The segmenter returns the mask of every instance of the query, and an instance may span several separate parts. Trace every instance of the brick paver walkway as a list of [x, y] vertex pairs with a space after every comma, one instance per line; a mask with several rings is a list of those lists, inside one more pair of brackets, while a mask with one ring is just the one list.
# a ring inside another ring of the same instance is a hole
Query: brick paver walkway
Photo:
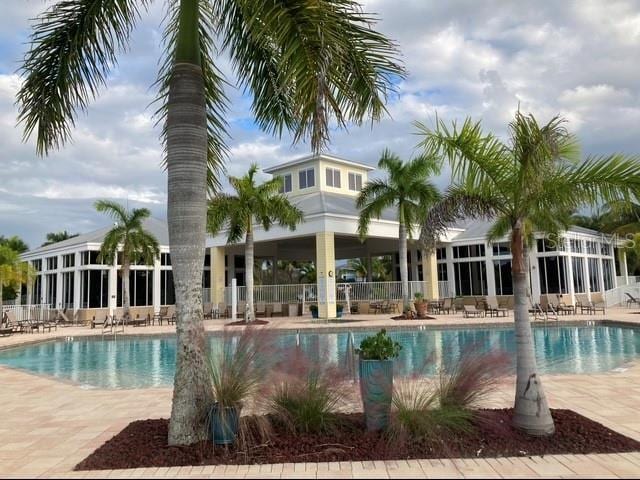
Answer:
[[[320, 463], [241, 466], [192, 467], [139, 469], [122, 471], [72, 472], [72, 467], [130, 422], [137, 419], [167, 417], [170, 411], [171, 389], [117, 390], [84, 389], [74, 385], [0, 366], [0, 477], [82, 477], [93, 478], [144, 477], [279, 478], [283, 477], [324, 478], [541, 477], [585, 478], [589, 477], [614, 478], [640, 476], [640, 453], [605, 455], [559, 455], [517, 458]], [[621, 433], [640, 440], [640, 362], [626, 369], [599, 375], [550, 375], [543, 377], [551, 406], [555, 408], [570, 408]], [[20, 343], [58, 336], [72, 336], [101, 333], [85, 328], [62, 328], [50, 334], [17, 335], [0, 339], [0, 348]], [[273, 322], [278, 328], [325, 328], [326, 324], [311, 323], [307, 318], [277, 320]], [[508, 383], [496, 393], [487, 406], [509, 406], [512, 401], [512, 383]], [[639, 322], [640, 316], [623, 309], [607, 313], [607, 318], [626, 321]], [[368, 316], [366, 322], [358, 322], [357, 326], [376, 327], [398, 323], [381, 316]], [[428, 324], [450, 324], [479, 323], [455, 316], [442, 316]], [[128, 328], [128, 333], [142, 334], [169, 332], [173, 327]], [[209, 330], [221, 329], [220, 320], [206, 323]], [[581, 321], [589, 317], [577, 316]]]

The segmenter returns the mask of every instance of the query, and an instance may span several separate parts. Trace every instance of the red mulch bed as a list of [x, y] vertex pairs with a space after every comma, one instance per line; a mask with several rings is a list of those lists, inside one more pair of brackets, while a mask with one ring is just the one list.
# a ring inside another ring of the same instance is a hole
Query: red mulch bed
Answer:
[[224, 325], [227, 326], [245, 326], [249, 325], [253, 326], [258, 325], [265, 325], [269, 323], [268, 321], [256, 319], [250, 322], [246, 322], [243, 320], [235, 321]]
[[[74, 470], [89, 470], [196, 465], [279, 463], [294, 462], [385, 460], [423, 458], [461, 458], [602, 453], [640, 451], [640, 442], [630, 439], [570, 410], [552, 410], [556, 426], [555, 435], [543, 438], [530, 437], [510, 427], [512, 411], [508, 409], [479, 410], [474, 421], [475, 427], [471, 433], [456, 434], [441, 432], [433, 438], [405, 442], [390, 439], [382, 433], [366, 433], [362, 413], [340, 415], [340, 428], [329, 434], [291, 434], [283, 427], [275, 426], [271, 440], [265, 443], [258, 441], [248, 447], [248, 454], [235, 448], [213, 447], [211, 443], [204, 442], [184, 447], [167, 447], [168, 420], [162, 419], [135, 421], [77, 465]], [[247, 417], [248, 425], [256, 425], [252, 417]]]

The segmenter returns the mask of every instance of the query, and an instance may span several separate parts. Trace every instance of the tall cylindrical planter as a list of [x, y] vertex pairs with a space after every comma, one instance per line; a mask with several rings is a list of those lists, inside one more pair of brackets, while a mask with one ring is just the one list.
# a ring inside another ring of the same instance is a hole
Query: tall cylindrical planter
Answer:
[[210, 418], [211, 438], [214, 444], [219, 445], [228, 445], [234, 443], [239, 429], [239, 422], [241, 407], [227, 407], [221, 408], [217, 402], [211, 407], [210, 414]]
[[364, 360], [360, 359], [359, 365], [360, 390], [362, 399], [367, 430], [374, 431], [385, 429], [389, 424], [393, 387], [393, 360]]

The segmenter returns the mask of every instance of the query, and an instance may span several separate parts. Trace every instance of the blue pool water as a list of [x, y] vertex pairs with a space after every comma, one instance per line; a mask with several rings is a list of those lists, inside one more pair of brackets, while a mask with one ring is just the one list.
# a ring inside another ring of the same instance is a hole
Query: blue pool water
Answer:
[[[0, 364], [75, 382], [88, 387], [113, 388], [140, 388], [171, 385], [173, 381], [176, 343], [174, 337], [139, 337], [121, 336], [116, 339], [82, 338], [55, 341], [0, 351]], [[534, 328], [535, 345], [539, 369], [542, 373], [589, 373], [610, 371], [638, 358], [640, 354], [640, 330], [621, 326], [598, 325], [594, 326], [562, 326]], [[396, 372], [402, 375], [415, 374], [433, 375], [439, 366], [447, 366], [468, 348], [473, 347], [483, 351], [502, 350], [514, 357], [515, 344], [513, 329], [488, 329], [398, 330], [389, 332], [403, 347], [400, 358], [396, 361]], [[309, 358], [341, 364], [346, 364], [348, 332], [341, 331], [336, 333], [315, 333], [281, 334], [276, 336], [269, 356], [274, 359], [292, 350], [298, 342]], [[356, 347], [364, 336], [375, 332], [355, 331], [354, 336]], [[222, 341], [220, 336], [209, 336], [212, 349], [218, 347]]]

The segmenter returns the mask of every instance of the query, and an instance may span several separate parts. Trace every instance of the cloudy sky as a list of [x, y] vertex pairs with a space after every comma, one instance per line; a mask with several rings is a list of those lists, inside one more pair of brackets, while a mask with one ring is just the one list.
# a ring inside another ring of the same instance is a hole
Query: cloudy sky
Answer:
[[[398, 42], [409, 74], [388, 106], [391, 117], [375, 125], [333, 134], [330, 153], [374, 165], [385, 146], [408, 158], [418, 141], [411, 123], [417, 119], [432, 125], [436, 113], [445, 119], [481, 118], [486, 128], [502, 135], [517, 106], [544, 120], [561, 113], [581, 140], [584, 155], [614, 152], [639, 153], [640, 145], [640, 1], [511, 1], [365, 0], [365, 10], [380, 14], [379, 29]], [[21, 128], [16, 126], [15, 94], [21, 81], [16, 71], [27, 47], [31, 19], [50, 3], [43, 0], [0, 0], [0, 235], [20, 235], [33, 247], [40, 245], [48, 231], [86, 232], [109, 223], [91, 208], [95, 198], [112, 198], [129, 202], [129, 206], [148, 206], [158, 218], [165, 218], [166, 176], [160, 166], [161, 150], [152, 118], [153, 83], [160, 54], [162, 2], [158, 0], [139, 24], [128, 52], [123, 53], [107, 87], [77, 123], [72, 144], [46, 158], [36, 158], [33, 140], [23, 142]], [[253, 126], [247, 97], [234, 89], [228, 93], [232, 101], [229, 174], [242, 174], [253, 160], [265, 167], [308, 153], [308, 145], [292, 146], [289, 137], [278, 139], [263, 134]], [[231, 73], [224, 57], [220, 68]]]

